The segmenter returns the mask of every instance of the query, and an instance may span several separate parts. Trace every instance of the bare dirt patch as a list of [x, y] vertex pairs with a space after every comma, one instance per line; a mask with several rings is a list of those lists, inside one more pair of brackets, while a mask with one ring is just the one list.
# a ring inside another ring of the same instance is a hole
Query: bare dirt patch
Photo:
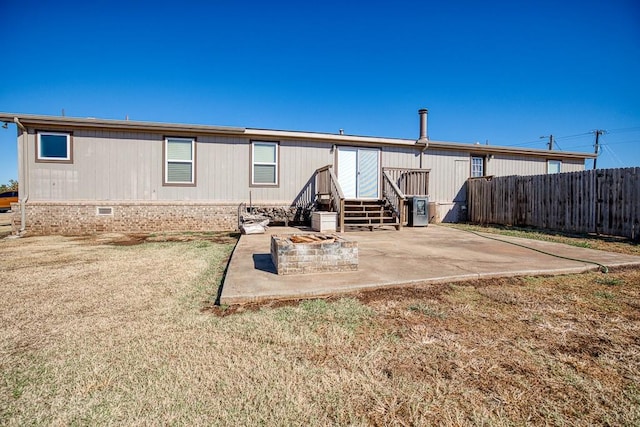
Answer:
[[183, 242], [204, 241], [221, 244], [235, 244], [239, 237], [239, 233], [219, 232], [176, 232], [172, 233], [104, 233], [96, 235], [75, 237], [75, 240], [89, 244], [101, 244], [119, 246], [132, 246], [141, 244], [147, 242]]

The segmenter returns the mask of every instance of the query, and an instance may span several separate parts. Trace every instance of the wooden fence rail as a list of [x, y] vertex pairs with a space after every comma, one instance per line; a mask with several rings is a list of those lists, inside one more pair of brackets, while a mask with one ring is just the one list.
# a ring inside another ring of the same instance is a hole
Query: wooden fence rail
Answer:
[[624, 168], [620, 169], [602, 169], [569, 173], [529, 176], [514, 176], [487, 178], [471, 178], [468, 182], [468, 205], [470, 221], [475, 223], [529, 226], [553, 230], [582, 233], [594, 233], [625, 237], [640, 242], [640, 168]]

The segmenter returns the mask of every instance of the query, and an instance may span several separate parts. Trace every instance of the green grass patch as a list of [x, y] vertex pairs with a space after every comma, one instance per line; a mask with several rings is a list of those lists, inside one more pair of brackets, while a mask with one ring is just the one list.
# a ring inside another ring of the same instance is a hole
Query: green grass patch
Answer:
[[446, 317], [445, 313], [440, 310], [434, 306], [421, 303], [416, 303], [418, 304], [413, 304], [408, 307], [409, 310], [415, 312], [419, 313], [428, 317], [443, 319]]
[[598, 291], [594, 292], [594, 294], [596, 297], [601, 298], [607, 300], [612, 300], [616, 298], [615, 294], [605, 291]]
[[623, 285], [625, 281], [621, 279], [616, 277], [608, 276], [603, 277], [605, 278], [598, 278], [596, 279], [596, 283], [601, 284], [607, 286], [616, 286]]

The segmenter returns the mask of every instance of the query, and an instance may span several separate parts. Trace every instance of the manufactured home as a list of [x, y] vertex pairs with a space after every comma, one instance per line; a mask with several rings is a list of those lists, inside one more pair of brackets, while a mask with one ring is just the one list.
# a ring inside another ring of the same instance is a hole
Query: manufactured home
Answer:
[[481, 176], [529, 175], [583, 170], [591, 154], [448, 142], [429, 140], [427, 132], [427, 109], [419, 111], [416, 140], [346, 135], [340, 130], [337, 134], [230, 127], [0, 113], [0, 122], [16, 123], [17, 127], [20, 200], [12, 205], [13, 232], [23, 234], [87, 234], [110, 231], [128, 232], [232, 230], [237, 228], [239, 212], [249, 209], [268, 214], [276, 220], [305, 222], [314, 209], [335, 211], [338, 218], [337, 228], [343, 231], [353, 227], [402, 226], [408, 223], [408, 202], [412, 196], [428, 196], [430, 221], [456, 222], [466, 217], [466, 179]]

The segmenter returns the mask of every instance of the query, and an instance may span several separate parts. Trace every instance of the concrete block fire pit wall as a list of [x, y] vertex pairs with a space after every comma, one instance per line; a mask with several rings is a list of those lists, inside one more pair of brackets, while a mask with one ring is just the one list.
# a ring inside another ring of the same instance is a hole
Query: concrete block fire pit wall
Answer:
[[302, 234], [272, 235], [271, 240], [271, 257], [279, 275], [329, 272], [354, 271], [358, 270], [358, 247], [357, 242], [347, 240], [334, 234]]

